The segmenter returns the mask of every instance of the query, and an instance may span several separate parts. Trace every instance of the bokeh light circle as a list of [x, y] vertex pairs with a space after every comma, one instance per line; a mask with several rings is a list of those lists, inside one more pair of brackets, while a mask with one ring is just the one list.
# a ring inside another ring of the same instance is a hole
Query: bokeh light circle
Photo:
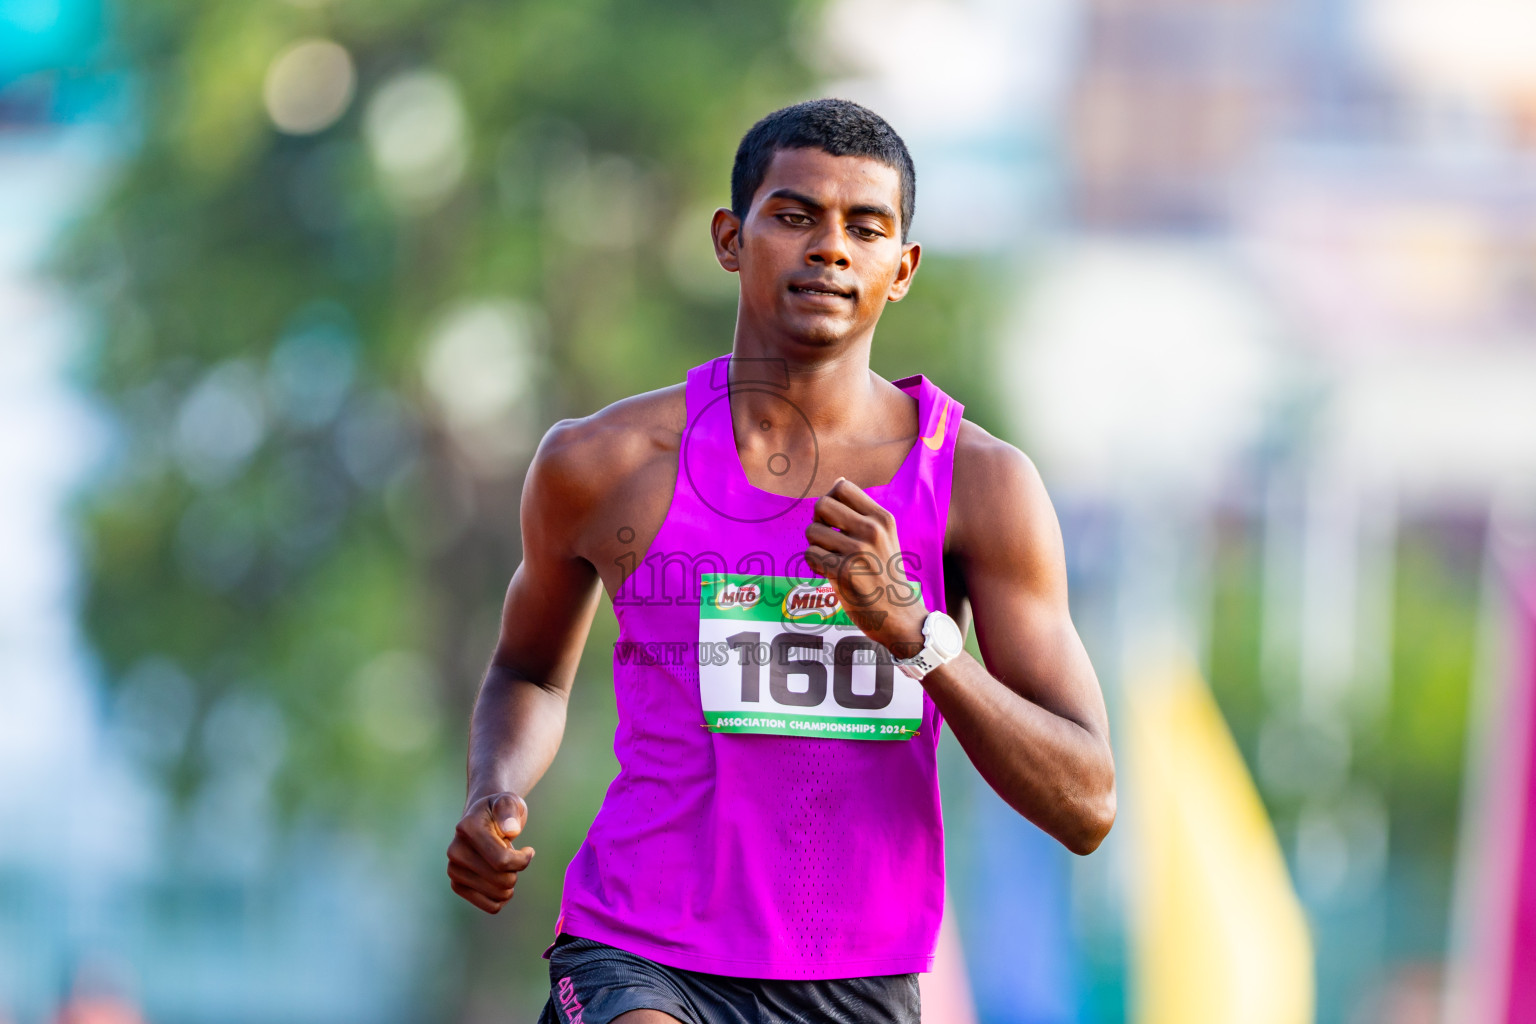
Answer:
[[365, 133], [369, 149], [389, 196], [401, 207], [421, 212], [434, 206], [449, 193], [462, 177], [468, 158], [468, 122], [459, 89], [451, 79], [438, 72], [418, 69], [397, 75], [383, 84], [370, 100], [365, 117]]
[[265, 76], [263, 96], [268, 115], [277, 129], [287, 134], [304, 135], [317, 133], [331, 126], [345, 113], [353, 98], [356, 80], [354, 64], [348, 51], [336, 42], [321, 38], [308, 38], [293, 43], [274, 58]]

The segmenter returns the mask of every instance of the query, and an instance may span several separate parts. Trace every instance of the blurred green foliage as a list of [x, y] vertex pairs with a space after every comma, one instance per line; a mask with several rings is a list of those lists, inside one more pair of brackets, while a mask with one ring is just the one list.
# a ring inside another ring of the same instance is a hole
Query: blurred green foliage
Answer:
[[[1213, 690], [1259, 787], [1315, 925], [1321, 1020], [1347, 1020], [1350, 999], [1358, 998], [1361, 981], [1350, 971], [1386, 969], [1391, 963], [1432, 961], [1443, 955], [1450, 922], [1470, 696], [1476, 667], [1484, 544], [1483, 524], [1444, 516], [1404, 519], [1393, 552], [1391, 578], [1368, 584], [1390, 586], [1390, 648], [1382, 652], [1387, 679], [1347, 679], [1337, 714], [1321, 722], [1304, 712], [1296, 636], [1279, 636], [1266, 661], [1264, 629], [1287, 630], [1288, 622], [1264, 622], [1264, 522], [1234, 514], [1219, 521], [1214, 537], [1209, 671]], [[1348, 850], [1340, 875], [1320, 891], [1303, 852], [1310, 827], [1314, 843], [1321, 820], [1324, 840], [1337, 835]], [[1370, 672], [1372, 652], [1360, 650], [1356, 673]]]
[[[370, 749], [346, 703], [349, 683], [372, 657], [389, 650], [430, 651], [458, 712], [489, 646], [465, 627], [516, 564], [517, 459], [489, 474], [464, 465], [421, 382], [419, 363], [435, 317], [464, 298], [513, 297], [540, 313], [535, 425], [677, 377], [683, 367], [728, 344], [732, 305], [725, 294], [703, 300], [683, 294], [667, 274], [669, 230], [679, 215], [722, 193], [735, 137], [763, 109], [796, 96], [808, 79], [787, 44], [787, 6], [568, 3], [202, 4], [164, 2], [126, 6], [120, 36], [143, 96], [141, 137], [110, 196], [77, 234], [64, 270], [100, 315], [103, 335], [91, 373], [123, 429], [114, 475], [89, 501], [89, 630], [114, 677], [149, 653], [173, 658], [208, 697], [229, 686], [256, 686], [275, 694], [289, 724], [289, 799], [335, 799], [327, 814], [370, 814], [369, 793], [398, 795], [419, 775], [419, 759]], [[371, 167], [360, 121], [377, 84], [413, 68], [434, 68], [458, 86], [469, 127], [468, 163], [451, 192], [428, 210], [396, 210]], [[338, 124], [308, 138], [279, 134], [262, 109], [263, 74], [283, 45], [303, 36], [326, 36], [348, 47], [357, 65], [357, 98]], [[560, 177], [603, 156], [644, 170], [646, 187], [633, 197], [653, 230], [618, 246], [585, 246], [557, 228]], [[282, 354], [306, 343], [332, 365], [297, 364], [283, 380]], [[315, 375], [334, 370], [336, 394], [315, 394]]]
[[[708, 213], [727, 201], [729, 166], [739, 134], [766, 111], [814, 92], [801, 38], [815, 25], [814, 9], [793, 3], [351, 0], [328, 3], [145, 0], [118, 8], [117, 48], [136, 85], [138, 131], [114, 185], [74, 233], [58, 269], [101, 326], [88, 377], [119, 428], [110, 470], [81, 503], [87, 554], [85, 622], [123, 714], [154, 734], [140, 744], [145, 762], [180, 800], [193, 798], [236, 750], [208, 724], [219, 706], [257, 712], [277, 808], [420, 852], [445, 847], [456, 815], [467, 711], [494, 640], [500, 595], [519, 558], [517, 507], [522, 471], [544, 425], [682, 378], [686, 368], [729, 348], [735, 282], [709, 263]], [[531, 1001], [558, 898], [557, 873], [580, 839], [613, 770], [606, 617], [593, 631], [563, 753], [534, 803], [543, 878], [496, 922], [456, 910], [480, 940], [467, 949], [468, 991]], [[877, 342], [877, 367], [892, 376], [926, 370], [988, 420], [983, 350], [996, 282], [969, 262], [929, 258], [910, 299], [892, 310]], [[468, 451], [426, 363], [448, 317], [466, 305], [507, 317], [526, 358], [513, 412], [481, 428], [481, 454]], [[447, 186], [400, 197], [379, 167], [380, 95], [404, 80], [457, 107], [465, 130]], [[264, 102], [278, 56], [310, 36], [339, 42], [355, 65], [355, 94], [339, 121], [309, 135], [278, 132]], [[452, 900], [437, 868], [415, 880], [447, 905]]]
[[1409, 906], [1394, 906], [1389, 933], [1401, 954], [1429, 958], [1442, 949], [1450, 922], [1451, 887], [1449, 881], [1455, 864], [1469, 706], [1477, 650], [1484, 541], [1483, 523], [1416, 524], [1405, 530], [1399, 546], [1395, 592], [1391, 703], [1384, 726], [1360, 752], [1361, 770], [1383, 786], [1391, 813], [1391, 846], [1404, 854], [1392, 867], [1406, 875], [1428, 874], [1422, 897]]
[[1219, 518], [1213, 528], [1211, 568], [1212, 599], [1207, 673], [1210, 685], [1248, 766], [1256, 765], [1259, 731], [1265, 716], [1266, 697], [1262, 685], [1262, 537], [1255, 524], [1233, 515]]

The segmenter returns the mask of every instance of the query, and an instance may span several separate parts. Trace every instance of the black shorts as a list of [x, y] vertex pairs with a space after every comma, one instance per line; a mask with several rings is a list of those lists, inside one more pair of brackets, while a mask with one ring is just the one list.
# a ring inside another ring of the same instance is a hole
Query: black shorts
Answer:
[[666, 1013], [687, 1024], [920, 1024], [919, 982], [915, 974], [814, 981], [795, 981], [735, 978], [670, 968], [596, 941], [561, 935], [550, 953], [551, 995], [539, 1019], [540, 1024], [606, 1024], [627, 1011], [652, 1008]]

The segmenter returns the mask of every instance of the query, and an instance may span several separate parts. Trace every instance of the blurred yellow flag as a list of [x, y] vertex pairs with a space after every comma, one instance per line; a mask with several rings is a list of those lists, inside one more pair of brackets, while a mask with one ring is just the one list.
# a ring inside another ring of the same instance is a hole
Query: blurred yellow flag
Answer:
[[1134, 790], [1137, 867], [1132, 933], [1136, 985], [1133, 1019], [1140, 1024], [1312, 1024], [1314, 1012], [1313, 950], [1304, 917], [1267, 815], [1211, 693], [1193, 668], [1176, 666], [1129, 681], [1125, 695], [1128, 763], [1124, 777]]

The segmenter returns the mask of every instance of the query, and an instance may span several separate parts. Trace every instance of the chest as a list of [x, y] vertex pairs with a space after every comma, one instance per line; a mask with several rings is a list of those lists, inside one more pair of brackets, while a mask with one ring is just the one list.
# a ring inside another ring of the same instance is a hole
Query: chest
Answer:
[[786, 450], [769, 439], [767, 444], [745, 445], [738, 455], [747, 480], [754, 488], [783, 499], [760, 514], [761, 522], [742, 523], [718, 512], [726, 505], [714, 486], [725, 476], [708, 464], [685, 463], [681, 450], [661, 454], [627, 479], [617, 482], [585, 531], [580, 553], [595, 567], [611, 600], [627, 577], [651, 563], [671, 563], [679, 553], [675, 537], [664, 552], [655, 546], [678, 492], [693, 509], [691, 527], [709, 541], [686, 545], [692, 554], [715, 548], [725, 558], [725, 546], [750, 552], [774, 548], [774, 560], [781, 563], [806, 547], [804, 531], [811, 518], [811, 498], [826, 491], [840, 477], [846, 477], [867, 490], [886, 484], [896, 473], [912, 443], [910, 439], [874, 444], [832, 441], [807, 452], [790, 448], [802, 457], [791, 462], [807, 468], [781, 473], [782, 464], [774, 456]]

